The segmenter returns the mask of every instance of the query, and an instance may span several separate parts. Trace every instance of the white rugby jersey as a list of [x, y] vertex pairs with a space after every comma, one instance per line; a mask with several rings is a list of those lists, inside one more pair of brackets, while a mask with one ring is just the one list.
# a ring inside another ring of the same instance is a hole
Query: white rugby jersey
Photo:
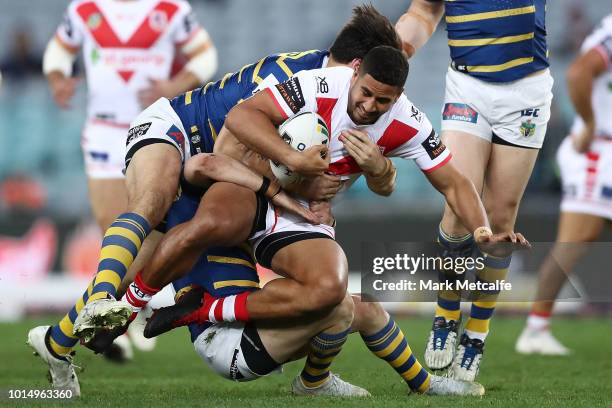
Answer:
[[423, 172], [430, 172], [448, 163], [451, 158], [450, 152], [441, 141], [425, 114], [418, 110], [403, 93], [392, 108], [371, 125], [357, 125], [352, 121], [347, 112], [350, 83], [354, 70], [348, 67], [333, 67], [300, 72], [285, 82], [265, 89], [274, 99], [279, 110], [285, 118], [304, 112], [317, 112], [325, 121], [330, 131], [329, 151], [331, 156], [329, 170], [333, 174], [339, 175], [350, 184], [362, 174], [362, 170], [344, 147], [339, 138], [341, 132], [350, 129], [357, 129], [366, 132], [371, 140], [377, 144], [384, 156], [412, 159]]
[[[593, 49], [597, 50], [606, 62], [607, 66], [607, 71], [594, 80], [592, 92], [592, 103], [596, 125], [596, 138], [603, 139], [612, 140], [612, 33], [612, 14], [604, 18], [601, 24], [592, 34], [587, 37], [582, 46], [582, 53], [585, 53]], [[584, 125], [581, 118], [577, 117], [572, 128], [572, 133], [576, 134], [580, 132]]]
[[168, 79], [170, 75], [176, 47], [184, 44], [201, 29], [193, 16], [189, 2], [182, 0], [72, 0], [56, 33], [56, 37], [62, 44], [75, 51], [82, 47], [87, 77], [88, 93], [88, 117], [100, 119], [120, 124], [129, 124], [143, 108], [138, 104], [137, 91], [150, 86], [149, 79]]

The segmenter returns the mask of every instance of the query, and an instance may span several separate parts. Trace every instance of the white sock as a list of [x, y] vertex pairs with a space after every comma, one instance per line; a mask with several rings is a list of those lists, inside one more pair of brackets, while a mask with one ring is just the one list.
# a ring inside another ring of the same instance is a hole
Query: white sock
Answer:
[[472, 331], [470, 330], [466, 330], [464, 331], [470, 339], [478, 339], [484, 342], [488, 334], [488, 332], [485, 333]]
[[527, 320], [527, 327], [533, 330], [540, 331], [549, 330], [550, 324], [550, 317], [546, 317], [530, 314]]

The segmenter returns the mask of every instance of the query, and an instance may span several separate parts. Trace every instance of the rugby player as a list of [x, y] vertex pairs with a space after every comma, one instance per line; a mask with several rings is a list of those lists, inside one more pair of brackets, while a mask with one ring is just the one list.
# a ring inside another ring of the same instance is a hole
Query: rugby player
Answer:
[[[493, 232], [513, 231], [520, 202], [544, 138], [550, 114], [553, 80], [548, 69], [545, 20], [546, 0], [511, 0], [500, 2], [461, 0], [413, 0], [409, 8], [396, 25], [406, 53], [411, 56], [430, 38], [441, 18], [445, 17], [451, 61], [446, 77], [446, 91], [442, 116], [442, 140], [453, 151], [456, 165], [473, 183], [482, 198]], [[463, 334], [459, 338], [460, 312], [460, 293], [442, 290], [438, 295], [438, 301], [425, 355], [425, 362], [432, 369], [448, 369], [455, 378], [473, 381], [478, 373], [498, 293], [491, 291], [476, 295]], [[475, 250], [474, 235], [453, 208], [447, 205], [438, 232], [438, 241], [446, 253], [456, 256], [467, 256]], [[511, 259], [511, 255], [502, 257], [486, 257], [485, 268], [477, 272], [477, 278], [484, 282], [505, 279]], [[464, 275], [457, 276], [453, 271], [441, 272], [441, 279], [450, 280], [462, 279]]]
[[[43, 68], [55, 101], [62, 108], [69, 108], [71, 99], [81, 79], [71, 77], [73, 64], [79, 50], [83, 49], [88, 91], [87, 119], [83, 131], [82, 145], [92, 213], [102, 231], [106, 231], [118, 215], [126, 211], [128, 198], [123, 173], [125, 150], [125, 134], [138, 113], [160, 97], [173, 97], [211, 79], [217, 68], [217, 52], [208, 34], [197, 22], [188, 2], [183, 0], [125, 0], [119, 1], [75, 0], [70, 3], [54, 36], [49, 42], [44, 55]], [[54, 325], [54, 350], [61, 355], [78, 341], [72, 336], [70, 319], [66, 317], [63, 325]], [[178, 74], [170, 78], [172, 65], [177, 49], [188, 59], [187, 63]], [[151, 239], [148, 247], [129, 273], [133, 277], [157, 242]], [[150, 348], [152, 344], [135, 341], [136, 346]]]
[[526, 326], [516, 344], [516, 351], [523, 354], [566, 355], [571, 352], [553, 336], [550, 330], [550, 321], [555, 301], [569, 273], [587, 251], [586, 243], [596, 241], [608, 220], [612, 219], [612, 165], [612, 119], [610, 115], [612, 108], [612, 96], [609, 85], [612, 81], [612, 15], [607, 15], [597, 29], [584, 41], [581, 54], [570, 66], [567, 77], [569, 93], [578, 115], [569, 136], [564, 140], [557, 154], [563, 187], [563, 194], [556, 245], [540, 269], [538, 289]]
[[[54, 386], [78, 388], [78, 381], [71, 364], [70, 354], [76, 341], [73, 335], [73, 324], [84, 305], [95, 300], [103, 301], [109, 295], [115, 295], [118, 287], [139, 251], [143, 241], [151, 233], [151, 228], [159, 225], [177, 195], [183, 162], [192, 155], [205, 152], [211, 152], [229, 109], [261, 88], [287, 79], [290, 75], [303, 69], [348, 64], [360, 59], [375, 45], [389, 45], [399, 47], [399, 40], [391, 23], [370, 6], [361, 6], [354, 9], [353, 17], [340, 32], [329, 50], [273, 55], [246, 66], [233, 75], [227, 75], [220, 81], [187, 93], [171, 102], [161, 99], [142, 115], [155, 114], [160, 107], [164, 112], [164, 120], [140, 121], [128, 133], [129, 149], [127, 159], [126, 185], [128, 192], [128, 212], [118, 217], [107, 231], [103, 243], [98, 273], [87, 290], [58, 326], [59, 330], [33, 329], [30, 334], [31, 343], [44, 346], [34, 348], [49, 366]], [[226, 215], [232, 215], [231, 203], [241, 203], [240, 191], [223, 205], [210, 208], [224, 222], [216, 232], [227, 231], [238, 243], [248, 236], [248, 232], [241, 238]], [[315, 160], [309, 160], [307, 155], [291, 157], [298, 159], [294, 169], [304, 173], [323, 171], [327, 165], [323, 159], [316, 159], [319, 153], [315, 148], [311, 155]], [[315, 182], [315, 191], [337, 190], [338, 181], [333, 179], [326, 186]], [[246, 217], [239, 212], [234, 220], [242, 224]], [[186, 235], [187, 243], [192, 244], [197, 235]], [[256, 205], [250, 195], [247, 204]], [[143, 137], [161, 132], [156, 138]], [[220, 240], [220, 244], [236, 243]]]

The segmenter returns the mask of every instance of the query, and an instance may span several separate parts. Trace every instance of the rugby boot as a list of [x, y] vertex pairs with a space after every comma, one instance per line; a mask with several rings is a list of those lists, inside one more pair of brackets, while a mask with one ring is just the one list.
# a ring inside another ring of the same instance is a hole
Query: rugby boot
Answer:
[[368, 391], [360, 387], [351, 384], [343, 380], [337, 375], [330, 373], [329, 380], [317, 387], [311, 388], [307, 387], [304, 385], [300, 375], [295, 378], [292, 384], [292, 392], [294, 395], [307, 396], [328, 396], [351, 397], [370, 397], [371, 395]]
[[72, 396], [80, 396], [80, 385], [76, 373], [75, 368], [79, 368], [73, 364], [72, 355], [60, 356], [52, 352], [49, 345], [49, 338], [51, 331], [51, 326], [39, 326], [32, 329], [28, 332], [27, 344], [34, 350], [34, 355], [38, 356], [47, 364], [48, 368], [49, 378], [54, 388], [68, 390], [72, 391]]
[[456, 348], [459, 328], [459, 322], [452, 320], [446, 321], [445, 317], [435, 317], [424, 355], [425, 362], [430, 369], [435, 370], [441, 370], [449, 367], [452, 362]]
[[461, 338], [454, 360], [449, 372], [449, 377], [459, 380], [473, 382], [478, 374], [484, 351], [485, 343], [479, 339], [471, 339], [468, 335], [464, 333]]

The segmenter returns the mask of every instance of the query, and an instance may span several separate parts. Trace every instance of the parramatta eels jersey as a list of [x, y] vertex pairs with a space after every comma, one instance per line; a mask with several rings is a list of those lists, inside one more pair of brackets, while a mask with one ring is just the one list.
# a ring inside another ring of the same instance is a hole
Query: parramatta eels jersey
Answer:
[[212, 152], [215, 140], [224, 123], [226, 116], [231, 109], [243, 100], [251, 96], [260, 89], [277, 84], [286, 80], [298, 72], [323, 67], [327, 63], [329, 51], [312, 50], [303, 52], [285, 53], [268, 56], [255, 63], [244, 66], [238, 72], [226, 74], [221, 80], [207, 85], [199, 89], [187, 92], [173, 99], [170, 104], [176, 112], [188, 134], [190, 149], [185, 148], [184, 157], [186, 161], [190, 156], [203, 152]]
[[547, 51], [545, 18], [546, 0], [429, 0], [430, 1], [445, 1], [445, 15], [452, 65], [455, 69], [485, 81], [503, 83], [517, 80], [549, 66]]

